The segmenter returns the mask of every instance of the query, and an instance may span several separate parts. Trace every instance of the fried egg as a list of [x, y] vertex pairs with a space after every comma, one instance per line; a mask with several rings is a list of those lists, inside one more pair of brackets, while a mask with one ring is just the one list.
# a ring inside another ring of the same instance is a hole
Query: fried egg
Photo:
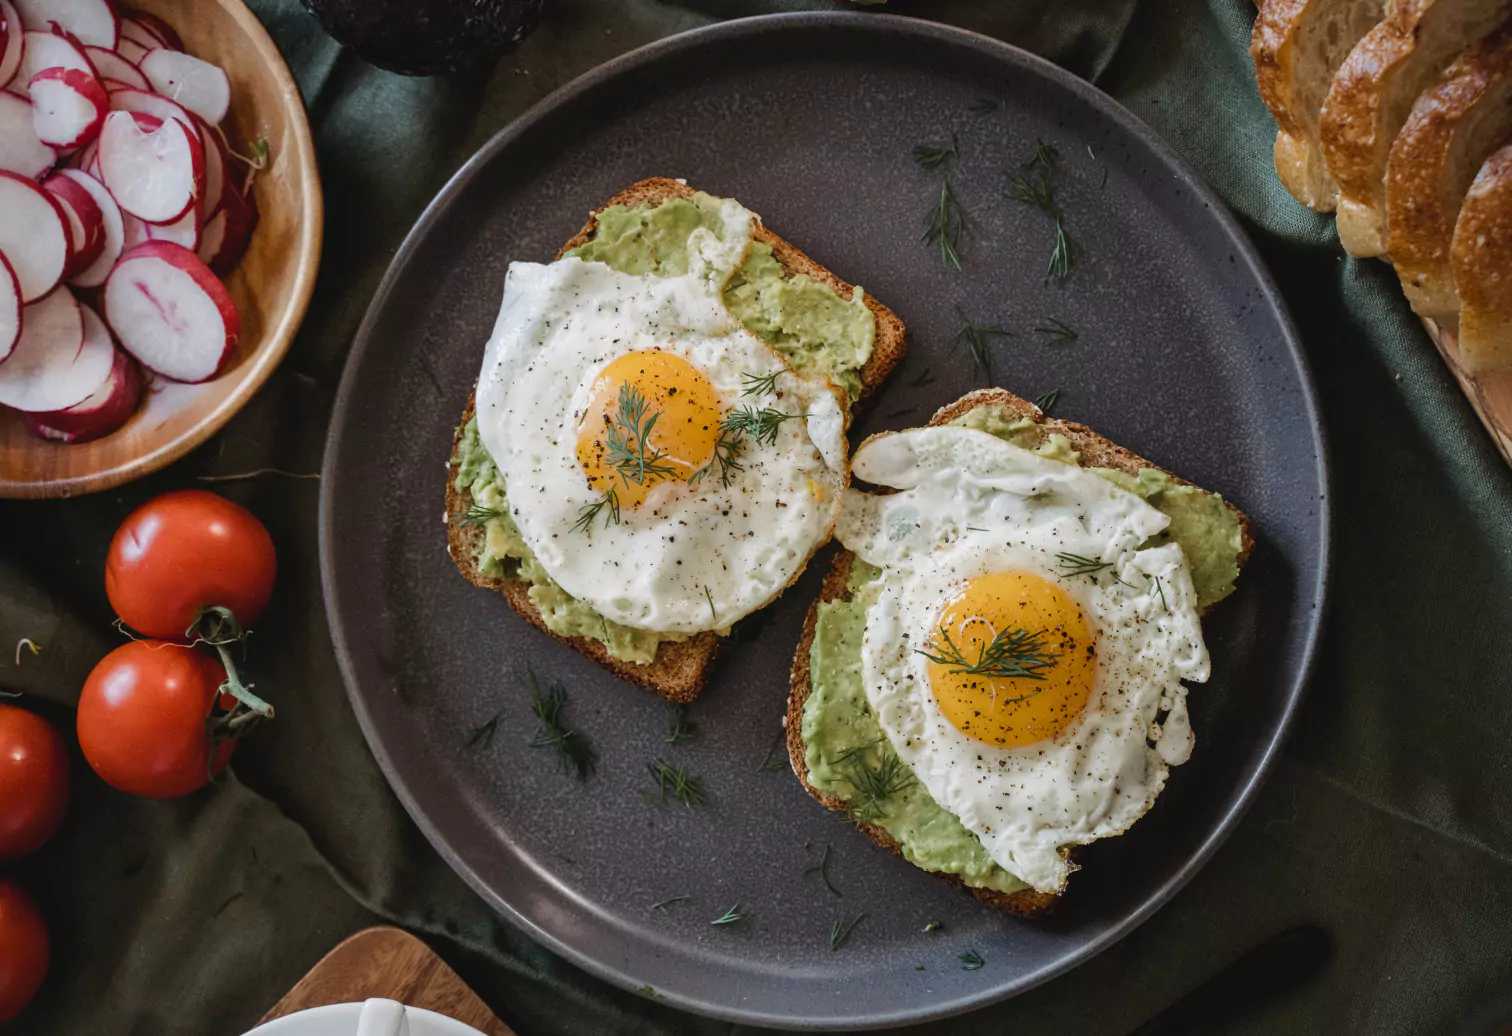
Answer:
[[1075, 465], [1046, 458], [974, 429], [946, 426], [879, 435], [861, 446], [852, 461], [856, 479], [900, 490], [883, 496], [847, 490], [836, 537], [882, 575], [867, 586], [862, 664], [867, 699], [894, 751], [934, 799], [977, 836], [997, 864], [1041, 892], [1060, 892], [1072, 868], [1066, 849], [1123, 832], [1154, 803], [1172, 766], [1187, 760], [1193, 746], [1183, 681], [1206, 681], [1210, 669], [1187, 563], [1177, 544], [1141, 549], [1170, 519], [1142, 499]]
[[732, 200], [722, 202], [723, 232], [700, 228], [689, 237], [689, 272], [680, 276], [630, 275], [603, 264], [569, 257], [549, 264], [512, 263], [477, 388], [478, 432], [506, 484], [511, 516], [536, 559], [562, 589], [617, 624], [664, 633], [692, 633], [726, 627], [779, 595], [833, 531], [848, 474], [845, 396], [831, 381], [799, 378], [771, 347], [729, 315], [721, 293], [750, 243], [751, 214]]

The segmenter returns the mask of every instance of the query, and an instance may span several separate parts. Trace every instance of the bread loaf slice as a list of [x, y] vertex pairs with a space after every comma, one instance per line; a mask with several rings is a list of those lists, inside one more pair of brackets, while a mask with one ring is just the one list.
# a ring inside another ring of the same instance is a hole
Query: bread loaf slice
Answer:
[[[1087, 466], [1113, 468], [1136, 476], [1141, 469], [1158, 467], [1142, 457], [1114, 443], [1081, 424], [1050, 418], [1032, 403], [1002, 389], [974, 391], [935, 413], [929, 425], [944, 425], [979, 407], [992, 407], [1003, 411], [1009, 420], [1028, 419], [1043, 427], [1045, 434], [1057, 433], [1066, 437]], [[803, 711], [812, 689], [810, 656], [817, 629], [819, 603], [846, 597], [855, 554], [843, 549], [836, 556], [822, 586], [821, 595], [809, 609], [791, 670], [789, 698], [783, 722], [790, 761], [796, 776], [810, 795], [830, 810], [847, 812], [846, 801], [815, 789], [809, 782], [805, 746], [802, 735]], [[969, 887], [952, 875], [934, 873], [941, 881], [965, 889], [981, 902], [1008, 915], [1030, 916], [1044, 912], [1060, 898], [1056, 894], [1027, 889], [1012, 893]], [[902, 848], [884, 829], [864, 821], [856, 826], [875, 843], [902, 858]], [[1241, 523], [1242, 537], [1239, 565], [1243, 568], [1255, 544], [1250, 519], [1228, 502]], [[1174, 483], [1191, 485], [1168, 472]]]
[[1471, 373], [1512, 369], [1512, 140], [1489, 157], [1471, 184], [1461, 207], [1449, 249], [1460, 304], [1459, 349], [1462, 366]]
[[[703, 689], [723, 640], [712, 632], [702, 632], [685, 641], [660, 643], [653, 662], [643, 665], [614, 658], [600, 641], [585, 637], [563, 637], [551, 631], [529, 596], [529, 583], [515, 579], [496, 579], [479, 572], [476, 560], [485, 529], [458, 521], [474, 505], [471, 492], [456, 486], [459, 465], [456, 449], [475, 408], [475, 395], [469, 397], [454, 439], [445, 499], [449, 554], [461, 574], [475, 585], [500, 592], [515, 611], [538, 628], [640, 688], [674, 702], [692, 701]], [[875, 320], [875, 341], [872, 355], [859, 372], [862, 401], [872, 394], [901, 360], [906, 350], [906, 332], [901, 319], [868, 292], [863, 297]], [[678, 198], [691, 198], [696, 191], [682, 182], [664, 177], [640, 181], [608, 200], [560, 250], [557, 258], [591, 239], [597, 228], [597, 214], [612, 205], [655, 205]], [[773, 256], [788, 276], [803, 274], [822, 283], [849, 301], [855, 288], [813, 260], [795, 246], [771, 232], [757, 216], [753, 226], [753, 239], [770, 245]]]
[[1419, 94], [1432, 84], [1450, 60], [1512, 16], [1512, 0], [1394, 0], [1385, 18], [1362, 38], [1339, 68], [1322, 107], [1319, 138], [1328, 167], [1339, 186], [1337, 228], [1342, 245], [1355, 257], [1384, 255], [1388, 247], [1388, 218], [1384, 181], [1391, 146]]
[[1421, 317], [1447, 318], [1460, 309], [1449, 252], [1462, 199], [1487, 157], [1512, 134], [1512, 24], [1505, 24], [1461, 54], [1417, 101], [1391, 148], [1387, 174], [1389, 253], [1410, 304]]
[[1383, 18], [1385, 0], [1271, 0], [1261, 6], [1253, 27], [1251, 49], [1259, 92], [1279, 125], [1273, 154], [1280, 183], [1301, 203], [1319, 212], [1333, 212], [1337, 205], [1338, 186], [1328, 170], [1319, 140], [1320, 112], [1334, 75], [1357, 42]]

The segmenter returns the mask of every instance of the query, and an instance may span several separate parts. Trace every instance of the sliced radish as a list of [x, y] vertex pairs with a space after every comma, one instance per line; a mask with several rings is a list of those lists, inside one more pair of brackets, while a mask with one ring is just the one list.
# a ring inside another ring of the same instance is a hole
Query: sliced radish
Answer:
[[65, 279], [73, 278], [93, 265], [103, 253], [107, 242], [107, 234], [104, 214], [94, 195], [76, 179], [61, 172], [50, 177], [42, 186], [59, 202], [70, 228], [72, 255]]
[[25, 47], [19, 71], [11, 87], [19, 92], [29, 96], [27, 85], [33, 77], [43, 70], [53, 68], [76, 69], [94, 78], [95, 72], [81, 46], [76, 44], [64, 35], [46, 31], [28, 30], [24, 35]]
[[205, 157], [205, 190], [198, 207], [206, 221], [219, 207], [223, 193], [229, 182], [229, 162], [224, 141], [219, 131], [196, 115], [195, 119], [202, 143]]
[[33, 123], [39, 139], [44, 143], [61, 151], [71, 151], [88, 143], [96, 137], [109, 109], [109, 101], [104, 90], [96, 79], [76, 69], [50, 68], [40, 72], [30, 80], [28, 86], [33, 106]]
[[123, 254], [141, 244], [151, 240], [150, 228], [152, 225], [128, 213], [123, 213]]
[[115, 200], [96, 178], [79, 170], [69, 169], [61, 171], [60, 176], [67, 177], [91, 195], [101, 214], [103, 230], [103, 241], [99, 255], [89, 267], [76, 274], [70, 279], [70, 283], [82, 288], [94, 288], [104, 283], [115, 263], [124, 250], [124, 218]]
[[139, 65], [140, 61], [153, 49], [144, 46], [136, 40], [127, 38], [123, 35], [117, 46], [116, 51], [123, 59], [134, 65]]
[[20, 286], [14, 269], [4, 254], [0, 251], [0, 363], [9, 357], [18, 342], [21, 333], [22, 307]]
[[[245, 252], [258, 219], [257, 209], [250, 196], [245, 196], [228, 186], [224, 194], [222, 205], [211, 222], [222, 221], [217, 232], [220, 238], [214, 251], [206, 261], [219, 277], [229, 277]], [[213, 232], [208, 224], [201, 234], [201, 245], [203, 258], [205, 238]]]
[[113, 81], [121, 85], [146, 90], [151, 88], [146, 78], [135, 65], [111, 50], [93, 46], [85, 46], [85, 57], [93, 64], [102, 84]]
[[170, 379], [199, 383], [215, 376], [230, 361], [240, 334], [240, 317], [226, 288], [193, 252], [167, 241], [149, 241], [124, 254], [106, 281], [104, 306], [106, 317], [124, 348], [146, 367]]
[[74, 35], [84, 43], [111, 49], [117, 44], [119, 20], [113, 4], [107, 0], [14, 0], [24, 25], [30, 30], [47, 30], [51, 25], [56, 25]]
[[175, 119], [192, 129], [197, 140], [201, 137], [200, 127], [205, 124], [176, 102], [149, 90], [126, 87], [120, 87], [108, 91], [111, 110], [130, 111], [151, 115], [161, 120]]
[[179, 219], [196, 203], [203, 190], [204, 164], [202, 148], [192, 129], [175, 119], [163, 120], [145, 113], [114, 111], [108, 116], [100, 135], [99, 163], [103, 181], [123, 210], [151, 223], [170, 223]]
[[38, 138], [34, 124], [32, 104], [28, 99], [7, 91], [0, 91], [0, 169], [34, 179], [42, 176], [57, 162], [58, 153]]
[[102, 324], [86, 325], [82, 309], [67, 288], [55, 292], [23, 309], [21, 338], [12, 354], [0, 367], [0, 404], [35, 413], [63, 410], [81, 403], [98, 389], [114, 362], [114, 347]]
[[215, 272], [215, 264], [224, 247], [227, 217], [225, 209], [216, 211], [204, 225], [201, 232], [201, 241], [196, 255]]
[[[100, 386], [84, 401], [65, 410], [24, 415], [28, 427], [41, 437], [67, 443], [85, 442], [108, 435], [121, 427], [135, 412], [143, 391], [144, 379], [139, 366], [125, 351], [116, 347], [112, 364]], [[98, 316], [86, 307], [82, 311], [87, 335], [108, 332]]]
[[19, 282], [24, 303], [31, 303], [43, 297], [58, 284], [70, 262], [71, 244], [66, 216], [53, 196], [32, 180], [10, 172], [0, 171], [0, 237], [0, 248], [10, 261]]
[[16, 75], [21, 64], [24, 48], [24, 28], [19, 15], [9, 0], [0, 0], [0, 88], [6, 87]]
[[217, 124], [225, 118], [230, 102], [230, 84], [225, 72], [215, 65], [179, 51], [160, 49], [149, 52], [141, 61], [140, 68], [156, 92], [176, 101], [212, 124]]
[[123, 31], [127, 23], [145, 31], [160, 42], [162, 46], [182, 51], [184, 47], [183, 41], [175, 29], [162, 18], [143, 10], [132, 10], [123, 20]]
[[192, 251], [196, 251], [200, 243], [203, 226], [198, 207], [190, 208], [179, 220], [168, 224], [154, 224], [141, 222], [147, 240], [169, 241], [180, 245]]

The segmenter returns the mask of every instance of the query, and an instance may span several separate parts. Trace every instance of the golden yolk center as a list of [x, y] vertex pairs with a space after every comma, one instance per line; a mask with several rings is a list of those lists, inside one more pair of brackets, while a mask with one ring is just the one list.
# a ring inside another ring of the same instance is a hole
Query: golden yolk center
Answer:
[[1093, 634], [1080, 607], [1058, 586], [1037, 575], [1020, 572], [995, 573], [968, 581], [944, 604], [925, 649], [930, 688], [943, 714], [965, 735], [999, 747], [1023, 746], [1056, 737], [1083, 712], [1096, 674]]
[[643, 503], [652, 487], [664, 481], [684, 482], [712, 459], [721, 421], [719, 395], [706, 376], [686, 360], [663, 351], [649, 350], [624, 354], [603, 367], [595, 381], [578, 429], [577, 456], [595, 492], [607, 493], [612, 487], [621, 508], [633, 509]]

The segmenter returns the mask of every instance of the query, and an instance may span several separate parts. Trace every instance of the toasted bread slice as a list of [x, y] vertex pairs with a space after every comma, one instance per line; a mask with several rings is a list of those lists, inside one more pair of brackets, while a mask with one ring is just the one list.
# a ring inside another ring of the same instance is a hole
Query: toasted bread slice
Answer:
[[1321, 111], [1320, 136], [1326, 162], [1340, 189], [1336, 224], [1341, 242], [1350, 254], [1359, 257], [1382, 256], [1388, 249], [1388, 219], [1384, 181], [1390, 148], [1419, 94], [1433, 83], [1452, 59], [1512, 15], [1512, 0], [1395, 0], [1383, 21], [1363, 37], [1337, 71]]
[[1332, 212], [1337, 207], [1338, 187], [1325, 162], [1319, 140], [1319, 122], [1322, 105], [1334, 75], [1357, 42], [1382, 19], [1385, 0], [1271, 0], [1261, 6], [1253, 28], [1251, 50], [1259, 92], [1279, 125], [1273, 154], [1279, 180], [1298, 201], [1318, 212]]
[[[692, 701], [704, 687], [722, 642], [716, 634], [704, 631], [682, 642], [662, 642], [652, 663], [643, 665], [614, 658], [600, 641], [584, 637], [564, 637], [551, 632], [528, 595], [529, 584], [525, 581], [489, 578], [478, 570], [475, 560], [484, 529], [454, 520], [473, 505], [471, 492], [455, 488], [458, 469], [456, 454], [463, 430], [475, 411], [475, 394], [470, 396], [456, 433], [448, 473], [446, 503], [449, 554], [462, 575], [477, 586], [500, 591], [514, 610], [534, 625], [633, 684], [672, 702]], [[863, 299], [875, 318], [876, 332], [872, 355], [859, 372], [862, 400], [870, 396], [902, 359], [906, 350], [906, 333], [902, 321], [868, 292]], [[696, 191], [679, 181], [654, 177], [632, 185], [590, 215], [586, 224], [559, 250], [558, 257], [591, 239], [597, 228], [598, 213], [612, 205], [655, 205], [678, 198], [691, 198]], [[843, 299], [852, 299], [853, 287], [769, 230], [757, 216], [752, 239], [766, 243], [787, 275], [804, 274], [834, 290]]]
[[[979, 407], [990, 406], [1005, 411], [1013, 417], [1033, 420], [1047, 434], [1058, 433], [1066, 437], [1087, 466], [1112, 468], [1132, 474], [1158, 466], [1102, 437], [1083, 425], [1046, 417], [1034, 404], [1002, 389], [977, 390], [936, 412], [929, 425], [944, 425]], [[812, 797], [831, 810], [844, 812], [848, 805], [837, 797], [821, 792], [809, 784], [802, 724], [804, 706], [811, 692], [810, 653], [817, 629], [818, 603], [845, 597], [855, 554], [841, 549], [825, 579], [819, 599], [810, 607], [792, 667], [787, 711], [783, 721], [790, 762], [797, 777]], [[1012, 894], [966, 886], [955, 876], [935, 872], [937, 878], [968, 891], [981, 902], [1008, 915], [1029, 916], [1043, 912], [1055, 903], [1059, 896], [1026, 888]], [[868, 823], [859, 823], [858, 828], [880, 846], [902, 857], [902, 848], [884, 829]], [[1242, 569], [1254, 546], [1250, 519], [1229, 503], [1241, 526], [1242, 536], [1239, 564]], [[1170, 475], [1176, 484], [1191, 485], [1177, 476]]]
[[1463, 196], [1486, 159], [1512, 132], [1512, 24], [1506, 24], [1459, 55], [1437, 82], [1419, 97], [1391, 149], [1387, 175], [1389, 251], [1407, 298], [1418, 315], [1439, 318], [1450, 317], [1460, 309], [1448, 252]]
[[1512, 140], [1485, 161], [1463, 200], [1450, 248], [1455, 281], [1461, 304], [1459, 328], [1459, 349], [1462, 366], [1471, 373], [1512, 369]]

